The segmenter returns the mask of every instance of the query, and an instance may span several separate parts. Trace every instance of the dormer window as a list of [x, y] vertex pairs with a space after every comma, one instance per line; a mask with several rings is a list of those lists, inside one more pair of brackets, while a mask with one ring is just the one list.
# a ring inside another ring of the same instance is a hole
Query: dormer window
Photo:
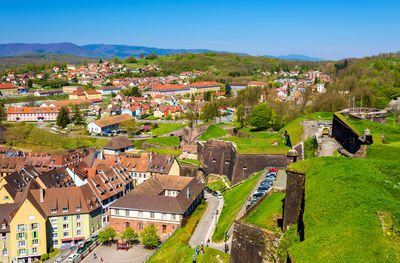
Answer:
[[68, 208], [63, 208], [63, 213], [64, 213], [68, 212]]
[[1, 228], [2, 229], [4, 229], [2, 230], [6, 229], [6, 224], [4, 223], [2, 223]]
[[52, 215], [53, 214], [57, 213], [57, 209], [53, 208], [51, 210]]
[[81, 211], [81, 207], [79, 206], [77, 206], [76, 209], [76, 211]]

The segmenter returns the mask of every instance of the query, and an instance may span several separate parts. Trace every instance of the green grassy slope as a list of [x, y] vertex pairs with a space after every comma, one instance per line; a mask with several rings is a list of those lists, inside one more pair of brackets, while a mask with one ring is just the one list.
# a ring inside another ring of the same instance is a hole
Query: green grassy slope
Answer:
[[227, 132], [223, 129], [216, 125], [210, 125], [207, 129], [198, 139], [199, 140], [204, 140], [204, 141], [208, 140], [212, 138], [218, 138], [223, 136], [227, 134]]

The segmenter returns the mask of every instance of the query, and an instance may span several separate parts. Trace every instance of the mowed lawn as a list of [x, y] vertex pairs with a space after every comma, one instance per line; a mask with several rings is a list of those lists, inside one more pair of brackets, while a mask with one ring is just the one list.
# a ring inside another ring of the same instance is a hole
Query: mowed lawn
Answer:
[[[249, 138], [229, 137], [223, 138], [224, 141], [228, 141], [233, 142], [237, 145], [237, 149], [239, 154], [286, 154], [290, 148], [284, 144], [283, 138], [276, 138], [274, 135], [270, 138]], [[279, 145], [270, 145], [275, 142], [279, 142]]]
[[[147, 262], [150, 263], [162, 263], [166, 262], [183, 263], [188, 263], [192, 262], [192, 258], [195, 253], [195, 249], [190, 248], [188, 244], [191, 236], [197, 225], [204, 213], [207, 207], [207, 203], [203, 201], [196, 209], [188, 220], [185, 226], [179, 228], [162, 246]], [[200, 255], [196, 257], [197, 262], [218, 263], [217, 256], [218, 255], [222, 258], [224, 263], [229, 263], [229, 254], [224, 253], [218, 250], [205, 247], [205, 255]]]
[[174, 136], [168, 136], [166, 137], [162, 137], [152, 138], [145, 141], [152, 144], [154, 144], [162, 146], [172, 147], [179, 146], [180, 144], [179, 138]]
[[280, 231], [273, 219], [274, 216], [283, 214], [283, 205], [285, 194], [276, 192], [275, 193], [271, 193], [271, 195], [265, 198], [245, 219], [245, 222], [276, 232]]
[[186, 124], [180, 123], [157, 123], [158, 127], [150, 131], [152, 135], [158, 136], [175, 131], [180, 129], [186, 126]]
[[198, 139], [199, 140], [205, 141], [210, 139], [213, 138], [218, 138], [226, 135], [227, 133], [225, 130], [216, 125], [210, 125], [207, 129]]
[[262, 171], [260, 171], [251, 178], [245, 182], [223, 193], [224, 200], [225, 202], [215, 230], [211, 240], [214, 242], [219, 242], [224, 240], [225, 233], [228, 229], [243, 204], [251, 191], [254, 187], [262, 173]]

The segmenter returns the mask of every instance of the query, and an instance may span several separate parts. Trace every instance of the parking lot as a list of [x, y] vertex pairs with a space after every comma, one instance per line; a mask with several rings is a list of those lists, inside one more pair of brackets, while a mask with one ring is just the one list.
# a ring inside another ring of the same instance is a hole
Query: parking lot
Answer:
[[[117, 250], [115, 244], [111, 246], [105, 246], [101, 245], [91, 252], [88, 256], [84, 258], [81, 262], [86, 263], [95, 263], [100, 262], [101, 258], [103, 258], [103, 262], [124, 263], [140, 263], [144, 262], [153, 254], [154, 250], [147, 249], [143, 246], [139, 244], [140, 245], [133, 245], [133, 247], [126, 251], [124, 250]], [[96, 253], [97, 259], [93, 258]]]

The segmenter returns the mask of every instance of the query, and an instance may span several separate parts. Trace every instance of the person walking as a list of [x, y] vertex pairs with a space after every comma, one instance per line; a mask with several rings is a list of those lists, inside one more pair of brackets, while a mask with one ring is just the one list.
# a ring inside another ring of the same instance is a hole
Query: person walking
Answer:
[[101, 256], [100, 262], [103, 262], [103, 258]]
[[196, 257], [194, 253], [192, 259], [193, 257], [193, 263], [196, 263]]

